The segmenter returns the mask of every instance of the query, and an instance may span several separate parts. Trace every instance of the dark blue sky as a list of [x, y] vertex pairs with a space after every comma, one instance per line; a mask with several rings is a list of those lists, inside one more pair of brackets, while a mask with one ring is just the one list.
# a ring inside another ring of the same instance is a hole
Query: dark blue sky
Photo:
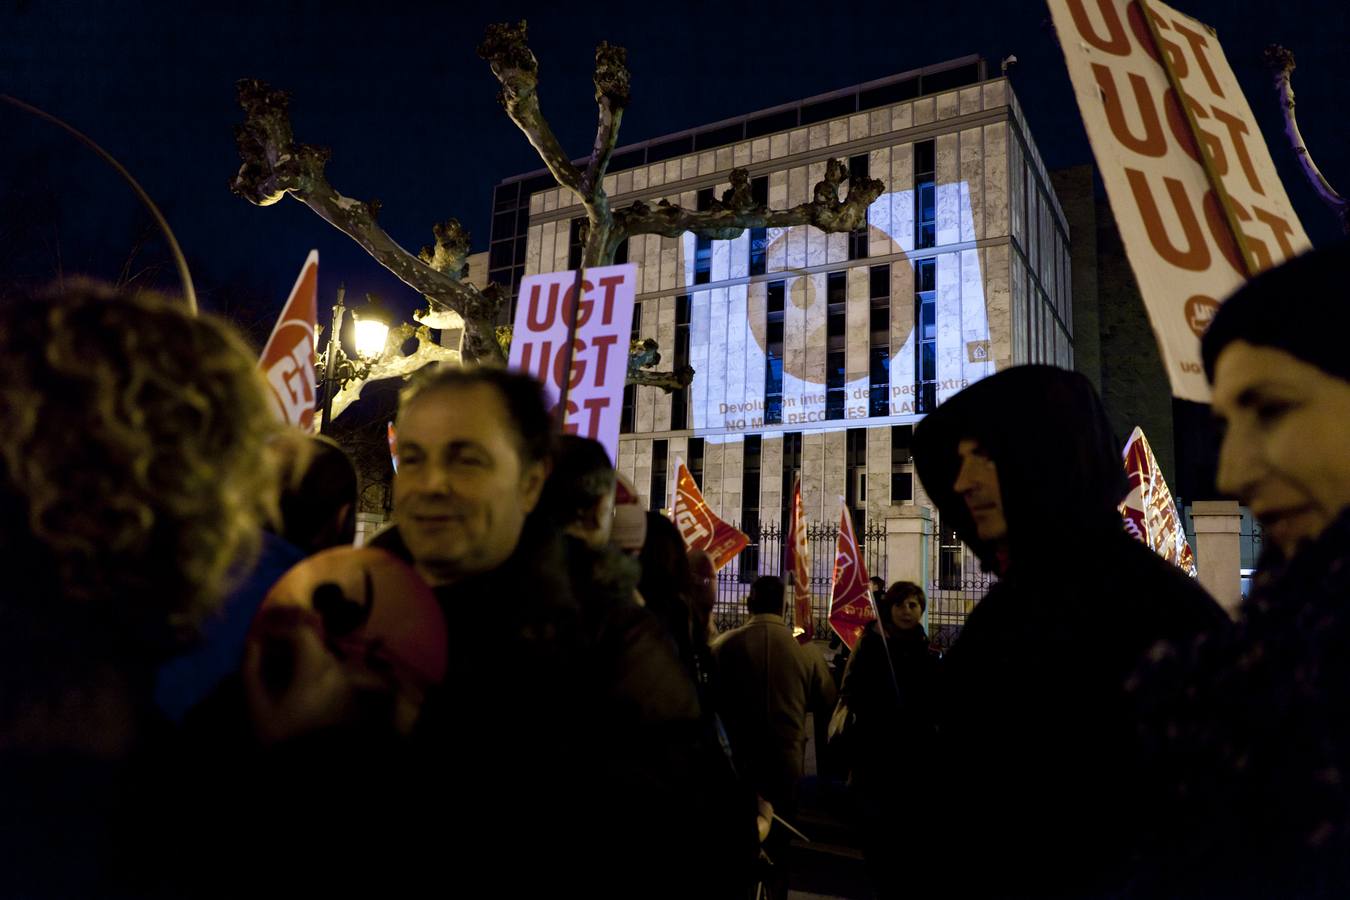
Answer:
[[[328, 302], [340, 279], [353, 291], [376, 290], [398, 309], [410, 310], [421, 300], [342, 235], [292, 199], [263, 210], [231, 195], [226, 184], [238, 165], [231, 129], [242, 118], [233, 98], [235, 79], [258, 76], [290, 91], [297, 139], [332, 148], [329, 180], [347, 196], [383, 200], [382, 223], [410, 250], [429, 242], [433, 222], [455, 216], [473, 231], [475, 249], [486, 249], [492, 185], [504, 177], [540, 167], [537, 157], [495, 102], [496, 82], [474, 51], [487, 22], [526, 18], [541, 71], [541, 97], [556, 132], [574, 156], [588, 151], [596, 117], [590, 81], [594, 44], [603, 39], [628, 47], [634, 98], [625, 120], [620, 143], [633, 142], [975, 52], [984, 55], [995, 73], [1004, 54], [1018, 55], [1014, 83], [1045, 161], [1052, 168], [1092, 161], [1062, 60], [1041, 1], [976, 2], [596, 4], [616, 16], [579, 11], [580, 4], [339, 2], [105, 3], [25, 1], [0, 5], [0, 88], [62, 117], [98, 140], [137, 176], [171, 221], [211, 304], [234, 292], [282, 300], [309, 248], [321, 250], [321, 301]], [[144, 221], [133, 198], [88, 152], [49, 127], [0, 106], [0, 275], [38, 277], [61, 268], [115, 278]], [[1350, 36], [1344, 2], [1284, 2], [1274, 14], [1267, 3], [1178, 0], [1175, 7], [1213, 26], [1258, 118], [1298, 213], [1316, 244], [1334, 238], [1337, 225], [1301, 179], [1282, 140], [1275, 99], [1258, 56], [1267, 42], [1282, 42], [1298, 54], [1295, 82], [1305, 138], [1327, 176], [1350, 191], [1344, 59]], [[163, 258], [162, 247], [152, 241], [139, 260]], [[171, 271], [158, 282], [173, 287]]]

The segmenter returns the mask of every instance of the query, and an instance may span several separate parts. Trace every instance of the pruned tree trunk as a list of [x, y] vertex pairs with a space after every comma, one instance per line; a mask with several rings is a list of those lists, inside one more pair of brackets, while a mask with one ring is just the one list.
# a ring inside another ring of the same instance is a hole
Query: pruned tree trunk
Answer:
[[[885, 188], [880, 180], [851, 176], [842, 160], [831, 160], [810, 201], [785, 210], [771, 210], [753, 200], [748, 171], [734, 168], [729, 177], [732, 186], [705, 211], [688, 210], [663, 200], [654, 207], [640, 201], [622, 210], [612, 210], [603, 184], [631, 93], [625, 49], [603, 42], [596, 48], [594, 81], [599, 120], [589, 158], [575, 163], [565, 152], [541, 110], [538, 89], [538, 63], [527, 43], [527, 23], [490, 25], [478, 50], [502, 86], [498, 97], [509, 117], [522, 131], [558, 184], [574, 193], [587, 214], [582, 264], [588, 267], [612, 264], [617, 248], [630, 236], [652, 233], [674, 238], [687, 231], [722, 241], [737, 237], [747, 228], [811, 225], [825, 232], [848, 232], [865, 225], [868, 207]], [[289, 95], [254, 79], [238, 82], [238, 99], [245, 112], [245, 122], [236, 128], [236, 143], [244, 163], [230, 185], [235, 193], [260, 206], [276, 203], [289, 193], [355, 240], [400, 279], [427, 298], [433, 309], [451, 309], [464, 319], [463, 357], [467, 360], [504, 363], [504, 342], [495, 322], [506, 297], [495, 283], [481, 290], [463, 280], [470, 245], [467, 233], [454, 218], [433, 228], [434, 244], [413, 256], [377, 225], [378, 202], [345, 198], [328, 183], [323, 171], [331, 153], [325, 148], [295, 143], [288, 114]], [[686, 365], [675, 371], [655, 371], [661, 359], [655, 340], [635, 341], [630, 349], [628, 381], [671, 391], [688, 386], [695, 372]], [[846, 197], [840, 200], [840, 189], [847, 185]]]

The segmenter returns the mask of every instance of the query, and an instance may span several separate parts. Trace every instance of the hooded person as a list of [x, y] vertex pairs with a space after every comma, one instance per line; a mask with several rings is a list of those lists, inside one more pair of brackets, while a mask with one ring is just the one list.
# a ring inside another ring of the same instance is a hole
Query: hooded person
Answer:
[[983, 379], [945, 402], [921, 422], [914, 435], [915, 468], [940, 517], [999, 579], [973, 610], [943, 662], [944, 693], [940, 709], [940, 752], [952, 801], [944, 806], [964, 864], [950, 867], [953, 893], [963, 896], [1096, 896], [1106, 894], [1128, 876], [1130, 840], [1146, 812], [1136, 801], [1141, 766], [1125, 682], [1148, 647], [1163, 638], [1179, 639], [1226, 625], [1224, 613], [1196, 582], [1126, 532], [1117, 506], [1127, 491], [1121, 455], [1099, 398], [1085, 377], [1067, 370], [1035, 364], [1012, 368]]
[[1251, 280], [1220, 307], [1202, 341], [1202, 356], [1213, 390], [1213, 413], [1225, 426], [1216, 486], [1248, 507], [1264, 528], [1264, 550], [1233, 637], [1174, 646], [1155, 654], [1140, 679], [1141, 706], [1149, 713], [1146, 730], [1168, 786], [1169, 812], [1155, 841], [1147, 895], [1182, 897], [1342, 897], [1350, 895], [1350, 736], [1346, 713], [1350, 705], [1350, 358], [1343, 346], [1350, 313], [1344, 299], [1350, 278], [1350, 243], [1343, 242], [1304, 254]]

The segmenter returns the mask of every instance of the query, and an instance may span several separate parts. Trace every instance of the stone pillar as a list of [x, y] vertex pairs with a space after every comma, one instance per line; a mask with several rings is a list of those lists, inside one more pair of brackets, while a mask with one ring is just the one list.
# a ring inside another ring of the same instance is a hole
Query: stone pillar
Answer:
[[926, 588], [930, 581], [930, 554], [933, 529], [931, 514], [927, 507], [910, 504], [891, 505], [886, 518], [886, 571], [884, 575], [887, 585], [900, 580], [912, 581]]
[[1230, 615], [1235, 616], [1241, 603], [1240, 511], [1236, 501], [1196, 501], [1191, 504], [1190, 515], [1196, 538], [1196, 555], [1200, 582]]

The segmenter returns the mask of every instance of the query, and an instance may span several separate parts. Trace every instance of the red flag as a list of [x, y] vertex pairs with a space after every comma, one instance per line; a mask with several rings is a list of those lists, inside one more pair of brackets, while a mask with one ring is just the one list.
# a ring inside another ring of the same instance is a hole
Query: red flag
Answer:
[[274, 406], [278, 417], [289, 424], [311, 431], [315, 424], [315, 398], [316, 394], [315, 363], [318, 251], [313, 249], [309, 254], [278, 320], [260, 357], [259, 366], [270, 387]]
[[683, 460], [677, 460], [676, 496], [673, 513], [673, 519], [688, 549], [700, 549], [708, 553], [717, 569], [721, 569], [749, 544], [749, 539], [743, 532], [724, 522], [714, 514], [702, 496]]
[[814, 636], [810, 587], [810, 560], [800, 483], [800, 474], [794, 481], [789, 529], [787, 540], [787, 554], [786, 567], [789, 583], [793, 585], [794, 607], [794, 630], [800, 643], [809, 642]]
[[1135, 427], [1123, 451], [1124, 465], [1131, 490], [1119, 507], [1127, 530], [1168, 560], [1193, 577], [1197, 577], [1197, 568], [1181, 522], [1181, 518], [1157, 461], [1141, 429]]
[[857, 543], [849, 508], [841, 497], [842, 514], [832, 578], [831, 612], [829, 618], [830, 625], [851, 650], [855, 648], [864, 630], [876, 616], [869, 587], [869, 580], [862, 553]]

